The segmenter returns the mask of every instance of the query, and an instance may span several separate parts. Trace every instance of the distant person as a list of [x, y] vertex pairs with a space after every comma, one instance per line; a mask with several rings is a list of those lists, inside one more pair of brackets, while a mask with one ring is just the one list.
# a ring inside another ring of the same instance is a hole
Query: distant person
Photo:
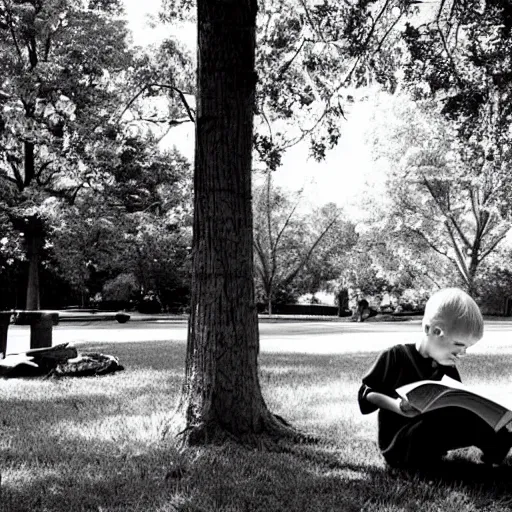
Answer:
[[483, 462], [490, 464], [500, 464], [507, 455], [512, 444], [512, 435], [505, 427], [496, 432], [482, 419], [474, 413], [458, 407], [449, 407], [421, 414], [395, 392], [396, 388], [419, 380], [440, 380], [445, 375], [461, 382], [456, 365], [460, 357], [483, 336], [483, 318], [477, 305], [469, 295], [456, 288], [446, 288], [433, 294], [427, 303], [422, 324], [423, 336], [416, 344], [404, 344], [396, 345], [383, 352], [363, 379], [358, 396], [360, 411], [366, 415], [378, 409], [378, 445], [385, 460], [392, 467], [414, 468], [429, 467], [436, 464], [449, 450], [471, 446], [481, 448]]
[[161, 313], [162, 309], [162, 305], [160, 300], [157, 294], [153, 291], [149, 290], [143, 297], [139, 304], [138, 309], [140, 313], [145, 313], [154, 314]]
[[352, 314], [349, 311], [349, 298], [348, 289], [343, 288], [338, 291], [336, 298], [336, 303], [338, 307], [338, 316], [341, 317], [346, 316]]
[[362, 299], [358, 301], [357, 305], [356, 320], [359, 322], [363, 322], [365, 317], [364, 316], [365, 314], [369, 315], [369, 304], [367, 300], [366, 299]]

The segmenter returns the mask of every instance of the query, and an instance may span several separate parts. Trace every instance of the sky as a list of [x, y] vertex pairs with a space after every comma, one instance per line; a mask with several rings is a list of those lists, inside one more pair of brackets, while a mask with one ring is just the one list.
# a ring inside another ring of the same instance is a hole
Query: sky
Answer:
[[[368, 151], [364, 143], [364, 130], [369, 118], [368, 108], [363, 105], [354, 109], [346, 121], [342, 121], [342, 137], [337, 147], [328, 153], [325, 160], [319, 163], [308, 156], [309, 151], [307, 145], [301, 144], [289, 150], [283, 158], [283, 164], [274, 174], [274, 182], [278, 185], [293, 191], [302, 188], [305, 201], [313, 206], [318, 206], [331, 201], [343, 207], [355, 220], [362, 215], [358, 206], [358, 197], [365, 192], [365, 183], [374, 181], [372, 174], [372, 162]], [[169, 31], [169, 27], [149, 27], [149, 16], [155, 16], [160, 6], [160, 0], [124, 0], [129, 26], [133, 34], [134, 42], [139, 45], [155, 44], [161, 41]], [[191, 159], [193, 155], [194, 139], [193, 125], [185, 124], [178, 127], [167, 137], [166, 142], [175, 141], [182, 152]], [[195, 29], [183, 28], [175, 31], [176, 36], [188, 43], [192, 49], [195, 45]]]

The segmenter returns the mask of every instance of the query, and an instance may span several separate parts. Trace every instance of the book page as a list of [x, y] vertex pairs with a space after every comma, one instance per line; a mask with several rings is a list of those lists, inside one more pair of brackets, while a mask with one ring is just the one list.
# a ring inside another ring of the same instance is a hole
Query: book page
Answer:
[[428, 380], [420, 381], [402, 386], [396, 389], [397, 393], [403, 398], [407, 398], [407, 394], [412, 390], [424, 384], [430, 384], [441, 385], [470, 392], [494, 402], [512, 411], [512, 393], [501, 393], [497, 389], [495, 393], [490, 393], [487, 391], [483, 391], [474, 386], [467, 386], [460, 382], [447, 376], [444, 376], [440, 381]]

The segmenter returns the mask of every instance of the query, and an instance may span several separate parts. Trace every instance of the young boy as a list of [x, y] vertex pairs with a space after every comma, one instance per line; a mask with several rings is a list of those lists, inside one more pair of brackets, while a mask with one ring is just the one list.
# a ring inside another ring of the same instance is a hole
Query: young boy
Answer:
[[483, 336], [483, 318], [477, 305], [469, 295], [456, 288], [447, 288], [434, 293], [427, 303], [422, 324], [423, 336], [416, 344], [395, 345], [382, 353], [368, 373], [364, 376], [358, 397], [361, 412], [366, 415], [378, 409], [378, 445], [387, 463], [393, 467], [425, 467], [437, 463], [449, 450], [475, 445], [483, 451], [482, 461], [491, 464], [503, 462], [512, 444], [512, 435], [504, 428], [496, 432], [481, 418], [467, 410], [456, 407], [445, 408], [421, 414], [410, 405], [408, 401], [399, 397], [395, 390], [403, 385], [422, 380], [441, 380], [444, 374], [460, 382], [460, 376], [456, 366], [459, 358]]

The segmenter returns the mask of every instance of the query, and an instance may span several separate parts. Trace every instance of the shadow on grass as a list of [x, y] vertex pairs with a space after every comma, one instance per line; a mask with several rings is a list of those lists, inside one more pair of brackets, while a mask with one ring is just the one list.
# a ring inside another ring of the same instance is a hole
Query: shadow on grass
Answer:
[[7, 484], [3, 490], [3, 510], [10, 512], [50, 510], [54, 512], [83, 511], [221, 511], [253, 512], [308, 511], [399, 511], [408, 510], [437, 511], [492, 510], [506, 510], [512, 499], [509, 483], [512, 473], [510, 466], [489, 471], [480, 466], [462, 461], [447, 462], [443, 474], [429, 475], [397, 473], [378, 466], [343, 460], [343, 452], [324, 446], [297, 446], [280, 453], [249, 451], [233, 444], [178, 452], [173, 446], [154, 446], [144, 453], [119, 455], [117, 449], [105, 442], [95, 445], [75, 446], [72, 455], [60, 445], [56, 449], [56, 454], [61, 461], [71, 456], [81, 462], [80, 471], [71, 472], [62, 464], [47, 461], [52, 470], [41, 470], [37, 476], [26, 474], [24, 479], [16, 485]]
[[[0, 382], [0, 462], [2, 474], [2, 510], [6, 512], [39, 511], [226, 511], [236, 512], [323, 511], [401, 511], [406, 510], [439, 511], [506, 510], [512, 503], [512, 466], [489, 468], [473, 463], [463, 454], [445, 462], [434, 472], [410, 473], [391, 471], [384, 466], [372, 439], [361, 436], [354, 430], [353, 420], [343, 413], [344, 404], [353, 399], [361, 378], [376, 354], [350, 354], [331, 356], [296, 354], [263, 354], [260, 360], [264, 388], [268, 395], [275, 395], [281, 388], [302, 389], [315, 400], [317, 387], [344, 388], [332, 393], [340, 398], [340, 415], [332, 420], [338, 423], [336, 430], [326, 430], [321, 415], [314, 420], [313, 433], [328, 433], [325, 444], [284, 446], [282, 451], [266, 452], [250, 451], [232, 444], [219, 447], [179, 450], [174, 439], [162, 439], [159, 434], [159, 422], [173, 409], [181, 385], [185, 351], [183, 344], [170, 342], [98, 344], [81, 347], [81, 351], [100, 351], [118, 356], [126, 368], [125, 372], [99, 378], [83, 378], [13, 383]], [[463, 374], [488, 379], [510, 367], [512, 357], [497, 355], [482, 359], [467, 357]], [[302, 405], [300, 411], [285, 403], [277, 403], [285, 418], [311, 416], [312, 405]], [[320, 395], [328, 410], [337, 407], [332, 397]]]

